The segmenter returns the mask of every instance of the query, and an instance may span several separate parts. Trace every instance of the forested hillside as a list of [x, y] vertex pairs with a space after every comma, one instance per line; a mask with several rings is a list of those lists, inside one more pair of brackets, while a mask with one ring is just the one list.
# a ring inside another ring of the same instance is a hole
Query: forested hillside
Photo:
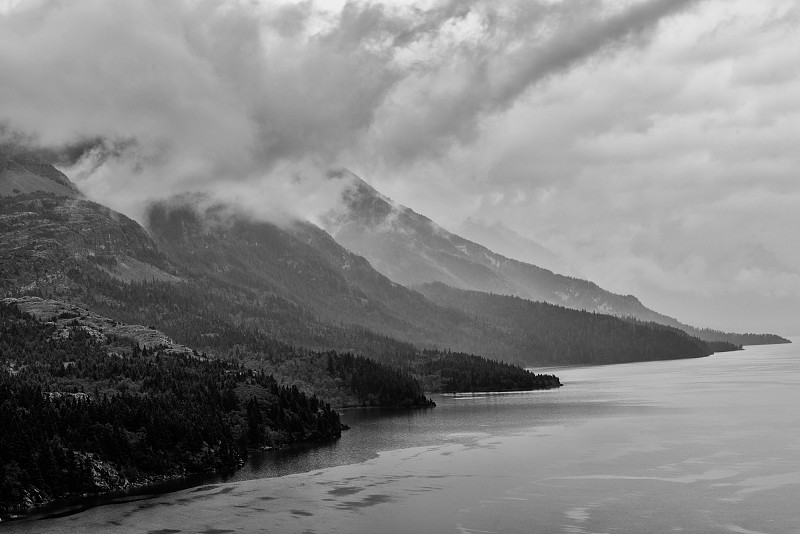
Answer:
[[512, 297], [455, 289], [440, 283], [421, 285], [418, 290], [438, 304], [461, 311], [504, 330], [522, 345], [534, 347], [538, 354], [547, 355], [545, 362], [549, 364], [582, 363], [593, 364], [668, 359], [679, 353], [685, 357], [699, 357], [723, 350], [735, 350], [741, 347], [723, 343], [715, 343], [713, 348], [703, 341], [672, 327], [578, 310]]
[[[271, 320], [261, 326], [288, 343], [317, 347], [313, 337], [304, 333], [295, 337], [280, 323], [287, 322], [284, 311], [304, 314], [303, 322], [312, 326], [324, 336], [334, 333], [335, 328], [366, 330], [421, 347], [457, 347], [463, 338], [476, 342], [487, 337], [497, 339], [501, 334], [486, 330], [462, 314], [436, 306], [418, 293], [393, 282], [373, 269], [365, 259], [344, 249], [322, 230], [306, 222], [296, 221], [282, 225], [251, 219], [224, 205], [203, 210], [184, 202], [154, 205], [150, 210], [148, 228], [160, 246], [193, 280], [200, 281], [216, 299], [234, 302], [234, 309], [242, 302], [247, 309], [241, 316], [270, 314]], [[330, 348], [347, 348], [336, 345], [334, 340], [327, 340]]]
[[0, 465], [4, 471], [0, 481], [0, 510], [39, 503], [67, 495], [99, 492], [191, 473], [238, 467], [250, 447], [277, 446], [294, 441], [332, 439], [340, 435], [342, 428], [338, 415], [327, 402], [301, 392], [295, 387], [279, 386], [272, 376], [228, 362], [208, 360], [187, 355], [165, 355], [153, 347], [149, 351], [110, 336], [101, 341], [94, 331], [78, 325], [60, 329], [55, 323], [45, 323], [19, 311], [16, 306], [0, 303], [0, 419], [4, 426], [0, 438]]
[[[236, 343], [224, 341], [232, 336], [261, 334], [291, 345], [321, 351], [350, 352], [379, 359], [408, 348], [450, 350], [530, 365], [543, 364], [569, 357], [573, 351], [555, 358], [551, 349], [512, 325], [483, 320], [457, 309], [443, 307], [377, 273], [364, 259], [345, 250], [323, 231], [307, 223], [291, 223], [286, 228], [212, 210], [202, 213], [187, 205], [158, 205], [151, 210], [151, 230], [156, 240], [133, 221], [91, 202], [38, 193], [0, 198], [8, 216], [0, 220], [0, 242], [8, 252], [0, 261], [0, 268], [9, 275], [0, 282], [5, 295], [35, 295], [75, 302], [118, 321], [155, 326], [179, 342], [201, 350], [208, 345], [228, 354]], [[658, 357], [684, 358], [687, 353], [671, 351], [678, 346], [667, 344]], [[637, 359], [648, 359], [651, 353], [642, 352]]]
[[500, 363], [470, 354], [432, 351], [425, 351], [413, 364], [415, 373], [423, 379], [433, 380], [431, 387], [443, 392], [455, 393], [462, 392], [494, 392], [551, 389], [561, 387], [560, 381], [555, 375], [533, 373], [514, 365]]
[[[158, 351], [160, 355], [191, 356], [195, 358], [223, 360], [259, 372], [266, 372], [275, 378], [280, 385], [297, 386], [308, 395], [321, 394], [336, 407], [347, 406], [373, 405], [414, 407], [431, 405], [414, 379], [397, 365], [391, 366], [365, 358], [354, 358], [352, 354], [329, 351], [323, 353], [283, 343], [256, 329], [232, 326], [209, 313], [198, 315], [196, 322], [180, 321], [178, 330], [193, 346], [175, 343], [172, 338], [153, 327], [113, 320], [86, 309], [52, 300], [44, 300], [37, 297], [22, 297], [1, 300], [58, 328], [59, 335], [66, 335], [68, 329], [80, 328], [106, 347], [129, 352], [131, 346], [140, 348], [142, 353]], [[394, 354], [402, 355], [403, 361], [410, 361], [418, 353], [412, 348], [399, 345]], [[208, 326], [215, 326], [219, 331], [206, 334]], [[115, 340], [114, 347], [108, 345], [109, 340]], [[352, 387], [358, 381], [359, 388]], [[366, 383], [375, 387], [365, 387]]]
[[[27, 298], [0, 302], [0, 416], [4, 430], [0, 437], [0, 496], [0, 512], [42, 503], [64, 496], [108, 491], [194, 473], [234, 468], [241, 464], [249, 448], [272, 447], [298, 441], [334, 439], [343, 429], [338, 415], [327, 402], [302, 390], [326, 393], [341, 405], [368, 406], [427, 407], [436, 405], [424, 396], [420, 383], [443, 392], [547, 389], [561, 386], [556, 376], [533, 374], [520, 368], [470, 355], [399, 348], [385, 365], [355, 354], [295, 349], [255, 331], [237, 329], [204, 338], [227, 350], [228, 359], [211, 359], [199, 351], [177, 352], [172, 342], [141, 344], [117, 332], [140, 332], [73, 306], [50, 317], [37, 318], [19, 309], [26, 306], [43, 314], [59, 312], [55, 302]], [[272, 371], [282, 378], [295, 377], [301, 385], [280, 385]], [[147, 339], [166, 339], [159, 333]]]
[[750, 345], [780, 344], [791, 343], [790, 340], [774, 334], [742, 333], [734, 333], [704, 328], [705, 329], [689, 328], [688, 333], [710, 342], [717, 342], [728, 343], [741, 346]]
[[[214, 299], [192, 285], [151, 282], [124, 284], [110, 278], [99, 277], [93, 281], [93, 291], [87, 291], [79, 297], [89, 307], [124, 322], [152, 324], [183, 344], [226, 357], [236, 354], [237, 348], [249, 358], [272, 359], [286, 349], [287, 345], [262, 332], [262, 325], [269, 324], [271, 329], [307, 347], [329, 347], [341, 352], [356, 352], [384, 361], [394, 361], [397, 354], [412, 360], [420, 349], [354, 326], [327, 327], [300, 313], [293, 316], [265, 305], [256, 292], [252, 300], [215, 295]], [[578, 363], [605, 363], [704, 356], [723, 347], [709, 348], [707, 343], [672, 328], [527, 301], [513, 297], [503, 297], [476, 292], [462, 292], [474, 298], [469, 305], [448, 301], [427, 288], [421, 288], [427, 297], [467, 318], [471, 324], [480, 325], [480, 332], [492, 334], [479, 339], [474, 335], [452, 345], [459, 352], [475, 354], [525, 365], [548, 365]], [[512, 310], [506, 306], [516, 303]]]

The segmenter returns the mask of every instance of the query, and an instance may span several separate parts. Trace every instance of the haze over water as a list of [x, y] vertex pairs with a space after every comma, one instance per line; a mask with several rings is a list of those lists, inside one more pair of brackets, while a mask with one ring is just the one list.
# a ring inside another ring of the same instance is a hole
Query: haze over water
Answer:
[[556, 371], [566, 386], [558, 390], [465, 398], [436, 397], [437, 409], [421, 411], [352, 410], [343, 417], [352, 427], [337, 443], [304, 451], [282, 451], [263, 456], [236, 474], [238, 481], [208, 485], [169, 494], [123, 499], [71, 516], [4, 525], [8, 532], [174, 532], [512, 532], [573, 533], [604, 532], [777, 533], [800, 532], [800, 517], [796, 512], [800, 486], [800, 353], [796, 344], [755, 347], [700, 359], [561, 369]]

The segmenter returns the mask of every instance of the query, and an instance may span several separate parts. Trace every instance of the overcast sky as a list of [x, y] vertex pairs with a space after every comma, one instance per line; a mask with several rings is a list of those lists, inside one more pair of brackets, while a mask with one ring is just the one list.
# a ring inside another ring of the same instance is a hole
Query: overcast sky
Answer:
[[635, 294], [649, 307], [701, 327], [800, 334], [800, 5], [795, 0], [759, 2], [748, 0], [548, 0], [361, 3], [194, 0], [165, 2], [157, 0], [0, 0], [0, 124], [5, 135], [44, 147], [67, 147], [80, 158], [62, 165], [89, 195], [136, 217], [147, 199], [200, 188], [238, 200], [266, 216], [290, 205], [296, 214], [314, 218], [336, 197], [335, 186], [322, 178], [329, 167], [348, 167], [390, 197], [452, 229], [467, 218], [500, 223], [548, 248], [583, 276], [614, 292]]

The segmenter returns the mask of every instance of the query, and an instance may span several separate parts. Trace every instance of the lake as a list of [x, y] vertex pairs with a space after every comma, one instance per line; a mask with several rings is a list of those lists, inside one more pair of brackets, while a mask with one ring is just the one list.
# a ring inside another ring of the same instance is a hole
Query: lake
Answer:
[[349, 410], [342, 417], [353, 428], [335, 443], [265, 453], [228, 479], [172, 493], [121, 497], [76, 514], [46, 519], [34, 518], [1, 526], [6, 532], [139, 532], [155, 534], [248, 532], [369, 533], [382, 532], [699, 533], [800, 533], [800, 515], [796, 511], [800, 496], [800, 350], [796, 344], [755, 347], [700, 359], [547, 370], [559, 375], [565, 387], [549, 391], [456, 397], [435, 396], [438, 408], [417, 411]]

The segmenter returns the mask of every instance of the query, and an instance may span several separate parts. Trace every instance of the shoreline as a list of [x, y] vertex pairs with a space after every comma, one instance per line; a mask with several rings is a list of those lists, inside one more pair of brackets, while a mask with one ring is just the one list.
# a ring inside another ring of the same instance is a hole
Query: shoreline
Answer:
[[[0, 513], [0, 526], [30, 519], [48, 520], [81, 513], [90, 509], [120, 502], [129, 498], [144, 496], [158, 496], [199, 487], [209, 484], [224, 483], [227, 478], [234, 476], [246, 466], [250, 458], [250, 454], [238, 467], [198, 473], [153, 476], [151, 480], [140, 482], [131, 482], [127, 485], [95, 493], [74, 494], [55, 498], [22, 508], [17, 508]], [[346, 405], [334, 408], [340, 413], [358, 411], [373, 411], [383, 410], [397, 412], [426, 410], [436, 408], [436, 403], [431, 399], [432, 405], [401, 406], [361, 405]], [[294, 448], [304, 448], [335, 443], [341, 436], [332, 439], [303, 441], [284, 444], [276, 447], [248, 449], [249, 453], [265, 453], [282, 451]], [[450, 397], [452, 393], [433, 392], [429, 394]], [[342, 431], [350, 430], [352, 426], [342, 423]], [[540, 390], [519, 390], [514, 392], [523, 393]], [[547, 388], [540, 391], [552, 390], [558, 388]]]
[[[223, 483], [226, 477], [233, 476], [246, 465], [252, 453], [265, 453], [287, 449], [294, 446], [311, 446], [332, 443], [340, 439], [341, 435], [328, 439], [299, 441], [276, 446], [248, 449], [248, 456], [237, 466], [185, 474], [145, 476], [146, 481], [131, 482], [126, 480], [126, 484], [112, 489], [90, 493], [77, 493], [49, 499], [28, 506], [13, 508], [0, 512], [0, 525], [35, 518], [43, 520], [73, 515], [97, 507], [115, 503], [117, 499], [129, 497], [162, 495], [202, 486], [211, 483]], [[350, 430], [350, 426], [342, 423], [342, 431]]]
[[[226, 483], [226, 479], [232, 477], [246, 466], [252, 453], [259, 454], [288, 450], [295, 447], [302, 448], [333, 443], [341, 439], [341, 434], [331, 439], [298, 441], [264, 448], [248, 448], [248, 457], [237, 467], [220, 469], [215, 471], [169, 475], [152, 475], [147, 481], [135, 482], [127, 481], [126, 485], [94, 493], [79, 493], [49, 499], [27, 506], [23, 505], [0, 512], [0, 526], [27, 520], [46, 520], [78, 514], [93, 508], [114, 504], [138, 497], [153, 497], [200, 487], [210, 484]], [[436, 402], [429, 405], [397, 406], [346, 405], [334, 408], [338, 413], [358, 410], [371, 410], [376, 409], [398, 411], [414, 411], [436, 408]], [[342, 423], [342, 431], [350, 430], [352, 426]]]
[[[120, 498], [82, 513], [40, 521], [33, 519], [0, 526], [16, 534], [91, 534], [114, 531], [161, 532], [245, 531], [296, 532], [304, 530], [367, 534], [389, 530], [399, 532], [446, 532], [609, 531], [628, 524], [647, 532], [667, 531], [671, 525], [698, 532], [717, 532], [721, 523], [752, 530], [793, 531], [798, 525], [792, 499], [800, 474], [785, 467], [798, 456], [790, 438], [797, 421], [798, 376], [796, 351], [763, 348], [742, 359], [738, 355], [625, 366], [617, 373], [591, 366], [567, 374], [565, 382], [582, 385], [541, 394], [517, 395], [466, 403], [438, 397], [440, 409], [423, 412], [421, 417], [355, 411], [345, 422], [365, 431], [344, 434], [339, 445], [273, 456], [289, 469], [274, 478], [236, 479], [160, 496]], [[347, 463], [325, 464], [333, 455]], [[267, 468], [271, 453], [261, 463]]]
[[[31, 518], [46, 519], [73, 515], [95, 507], [114, 503], [117, 499], [145, 495], [161, 495], [196, 487], [221, 480], [238, 472], [246, 465], [251, 453], [260, 453], [283, 450], [296, 446], [302, 447], [335, 442], [342, 436], [337, 436], [331, 439], [303, 441], [283, 444], [279, 446], [248, 450], [248, 458], [235, 467], [227, 467], [213, 471], [167, 475], [146, 475], [143, 481], [131, 482], [126, 479], [125, 484], [102, 491], [90, 493], [75, 493], [6, 509], [0, 512], [0, 524], [7, 524]], [[537, 391], [552, 391], [564, 386], [560, 383], [558, 385], [544, 388], [463, 392], [430, 392], [429, 395], [438, 395], [449, 398], [469, 398], [476, 395], [485, 396], [489, 395], [522, 394]], [[430, 399], [430, 404], [407, 406], [355, 405], [344, 405], [334, 409], [340, 412], [350, 412], [358, 410], [415, 411], [436, 408], [436, 402]], [[26, 493], [41, 498], [37, 488], [33, 488]], [[351, 430], [350, 426], [342, 422], [342, 431]], [[109, 480], [103, 483], [110, 484]]]
[[[120, 499], [141, 496], [157, 496], [198, 487], [211, 483], [224, 483], [226, 477], [233, 476], [247, 464], [251, 453], [262, 453], [285, 450], [294, 447], [305, 447], [336, 442], [342, 436], [337, 436], [331, 439], [299, 441], [265, 448], [253, 448], [248, 450], [248, 457], [237, 466], [212, 471], [183, 474], [146, 476], [144, 481], [131, 482], [126, 480], [126, 484], [95, 493], [78, 493], [66, 495], [0, 511], [0, 525], [4, 525], [35, 518], [43, 520], [77, 514], [96, 507], [115, 503]], [[436, 404], [431, 398], [431, 404], [407, 406], [357, 405], [345, 405], [334, 408], [339, 412], [351, 412], [357, 410], [417, 411], [435, 408]], [[342, 422], [342, 432], [352, 428], [348, 425]], [[454, 394], [435, 392], [430, 394], [449, 396]], [[38, 490], [33, 488], [27, 493], [38, 495]], [[522, 393], [539, 390], [515, 390], [514, 392]], [[558, 388], [545, 388], [541, 391]], [[472, 393], [460, 393], [467, 396]]]

